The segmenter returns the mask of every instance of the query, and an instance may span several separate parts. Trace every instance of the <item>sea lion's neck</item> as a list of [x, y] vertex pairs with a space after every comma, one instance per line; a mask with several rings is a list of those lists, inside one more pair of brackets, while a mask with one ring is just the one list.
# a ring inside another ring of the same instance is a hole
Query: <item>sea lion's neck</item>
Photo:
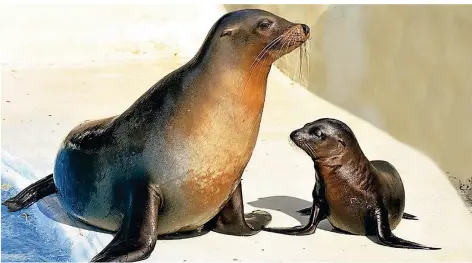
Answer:
[[[169, 74], [154, 85], [123, 113], [117, 119], [114, 123], [120, 123], [122, 119], [132, 119], [139, 122], [152, 120], [155, 112], [163, 110], [167, 112], [172, 112], [174, 117], [176, 112], [185, 111], [185, 118], [193, 118], [200, 121], [207, 112], [211, 112], [213, 117], [223, 111], [232, 116], [239, 116], [245, 120], [230, 118], [237, 122], [242, 123], [251, 122], [256, 123], [260, 121], [261, 115], [265, 100], [267, 78], [271, 65], [266, 63], [256, 68], [251, 69], [252, 59], [243, 59], [242, 57], [226, 56], [217, 52], [213, 54], [200, 52], [187, 63]], [[158, 121], [163, 121], [162, 115]], [[176, 104], [177, 97], [180, 103]], [[129, 130], [126, 126], [123, 130]]]
[[266, 62], [262, 63], [256, 61], [253, 57], [247, 58], [235, 55], [230, 57], [226, 52], [216, 52], [212, 56], [204, 55], [197, 56], [189, 62], [189, 70], [195, 73], [190, 81], [194, 83], [193, 88], [201, 90], [196, 94], [212, 95], [230, 100], [234, 103], [243, 105], [250, 111], [255, 113], [261, 111], [264, 103], [266, 92], [267, 80], [271, 67], [271, 63]]
[[330, 183], [337, 184], [341, 181], [347, 181], [351, 183], [355, 183], [357, 185], [368, 187], [372, 179], [372, 168], [369, 161], [361, 150], [354, 150], [350, 149], [339, 155], [325, 158], [318, 158], [313, 160], [317, 174], [321, 177], [325, 183], [330, 184]]
[[212, 80], [217, 79], [237, 88], [242, 87], [245, 81], [253, 84], [257, 83], [261, 84], [265, 83], [265, 79], [271, 69], [272, 61], [265, 60], [254, 56], [243, 55], [229, 51], [216, 51], [212, 54], [209, 50], [198, 54], [188, 63], [189, 68], [197, 70], [200, 72], [206, 72], [201, 76], [204, 78], [209, 76]]
[[[204, 71], [206, 76], [210, 75], [212, 79], [218, 78], [228, 82], [228, 86], [239, 88], [246, 84], [253, 85], [257, 83], [264, 85], [265, 81], [264, 79], [269, 73], [273, 59], [268, 53], [262, 54], [257, 50], [256, 46], [251, 44], [243, 47], [225, 42], [221, 42], [210, 33], [198, 51], [189, 63], [194, 68]], [[234, 82], [238, 82], [236, 86]]]

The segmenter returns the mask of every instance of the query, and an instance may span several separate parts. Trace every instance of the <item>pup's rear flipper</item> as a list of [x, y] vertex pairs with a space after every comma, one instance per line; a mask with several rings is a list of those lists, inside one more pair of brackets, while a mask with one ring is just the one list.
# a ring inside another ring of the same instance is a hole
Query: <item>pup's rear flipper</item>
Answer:
[[312, 208], [311, 206], [297, 211], [298, 213], [302, 215], [309, 216], [311, 213]]
[[412, 249], [437, 250], [442, 248], [429, 247], [413, 242], [402, 239], [394, 235], [391, 231], [388, 219], [388, 212], [385, 208], [381, 202], [375, 210], [375, 218], [374, 222], [376, 223], [377, 236], [380, 242], [384, 245], [392, 247]]
[[383, 244], [387, 246], [399, 248], [413, 249], [434, 250], [438, 250], [442, 248], [429, 247], [425, 246], [424, 246], [420, 244], [402, 239], [392, 234], [391, 236], [381, 238], [379, 235], [379, 241]]
[[3, 204], [7, 207], [9, 212], [14, 212], [26, 208], [30, 206], [39, 200], [49, 195], [57, 192], [57, 189], [54, 183], [53, 174], [51, 174], [30, 185], [23, 190], [15, 196], [5, 201]]
[[404, 212], [402, 218], [404, 219], [413, 220], [417, 220], [419, 219], [415, 216], [411, 214], [405, 213]]

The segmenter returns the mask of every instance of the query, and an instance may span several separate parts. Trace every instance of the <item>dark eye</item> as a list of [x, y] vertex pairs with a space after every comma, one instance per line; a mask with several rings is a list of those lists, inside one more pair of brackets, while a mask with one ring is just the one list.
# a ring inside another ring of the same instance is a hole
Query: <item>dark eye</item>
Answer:
[[262, 30], [266, 30], [269, 29], [272, 24], [272, 22], [268, 20], [264, 20], [262, 21], [258, 24], [258, 28]]
[[227, 29], [225, 30], [224, 30], [220, 36], [220, 37], [227, 36], [231, 35], [232, 34], [232, 30], [228, 29]]

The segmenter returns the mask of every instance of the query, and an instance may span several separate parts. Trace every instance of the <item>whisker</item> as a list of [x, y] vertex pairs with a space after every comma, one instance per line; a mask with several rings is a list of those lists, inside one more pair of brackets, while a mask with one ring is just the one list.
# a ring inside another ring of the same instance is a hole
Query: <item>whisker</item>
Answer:
[[[266, 45], [256, 57], [250, 66], [247, 73], [242, 76], [243, 87], [241, 91], [241, 98], [245, 92], [246, 88], [254, 73], [257, 73], [257, 77], [256, 81], [259, 82], [261, 78], [267, 78], [267, 76], [259, 76], [265, 64], [269, 59], [269, 57], [265, 55], [268, 54], [269, 50], [276, 46], [280, 46], [277, 51], [277, 56], [284, 52], [286, 53], [291, 46], [292, 41], [295, 39], [293, 35], [300, 35], [296, 34], [295, 30], [291, 30], [284, 33], [270, 42], [270, 43]], [[299, 32], [300, 28], [297, 28], [298, 33]]]
[[258, 63], [262, 61], [261, 60], [268, 51], [268, 50], [279, 42], [283, 37], [283, 34], [272, 41], [265, 47], [264, 48], [258, 55], [253, 62], [249, 68], [248, 73], [250, 73], [252, 68]]
[[262, 68], [263, 63], [261, 63], [266, 61], [267, 60], [263, 59], [265, 55], [271, 47], [275, 46], [279, 41], [283, 39], [284, 35], [281, 35], [269, 43], [259, 54], [253, 62], [250, 67], [247, 74], [246, 73], [247, 78], [243, 77], [243, 83], [246, 78], [241, 94], [243, 94], [244, 93], [247, 85], [251, 77], [253, 72], [254, 72], [253, 69], [255, 69], [259, 66]]
[[[280, 40], [277, 44], [280, 45], [277, 52], [279, 56], [280, 53], [286, 52], [290, 46], [290, 43], [292, 38], [293, 32], [288, 32], [291, 34], [286, 34], [286, 33], [282, 35], [284, 37], [281, 42]], [[266, 82], [267, 80], [268, 74], [263, 76], [259, 73], [257, 81], [260, 81], [260, 78], [266, 78]], [[268, 58], [269, 57], [265, 57], [264, 60], [267, 60]], [[260, 67], [259, 72], [260, 72], [262, 68], [263, 67]], [[285, 47], [284, 49], [284, 45]]]
[[[281, 35], [273, 40], [267, 45], [263, 49], [258, 55], [251, 65], [249, 69], [249, 72], [253, 66], [259, 62], [261, 62], [264, 56], [269, 50], [271, 48], [277, 44], [283, 39], [286, 38], [287, 33], [285, 33]], [[279, 51], [280, 53], [280, 50]]]
[[308, 40], [308, 41], [304, 43], [305, 61], [305, 65], [306, 69], [307, 77], [309, 77], [310, 67], [309, 59], [309, 55], [311, 44], [311, 39]]
[[[278, 42], [280, 43], [278, 44], [282, 43], [280, 48], [278, 49], [278, 53], [280, 53], [283, 48], [286, 43], [287, 45], [287, 39], [290, 39], [291, 34], [287, 36], [286, 34], [282, 34], [283, 38], [283, 40]], [[259, 76], [262, 74], [258, 74], [258, 78], [257, 81], [259, 81], [259, 78], [268, 77], [266, 76]], [[265, 57], [264, 60], [267, 60], [268, 58], [269, 57]], [[259, 72], [260, 70], [263, 67], [260, 67]], [[289, 45], [287, 47], [291, 44], [289, 42]]]
[[[279, 55], [283, 52], [289, 48], [290, 44], [291, 37], [293, 33], [294, 32], [289, 32], [290, 34], [285, 33], [281, 35], [283, 37], [282, 41], [278, 41], [278, 43], [276, 43], [281, 45], [279, 49], [278, 47], [277, 54], [278, 55]], [[268, 77], [268, 75], [264, 76], [259, 76], [262, 74], [258, 74], [257, 81], [260, 81], [260, 78]], [[268, 60], [268, 57], [266, 57], [262, 60], [264, 61]], [[262, 67], [259, 67], [258, 72], [258, 73], [261, 71]], [[289, 44], [286, 46], [284, 45]]]
[[302, 69], [303, 59], [304, 43], [300, 46], [299, 51], [299, 64], [298, 62], [299, 66], [299, 80], [303, 79], [302, 78]]
[[293, 36], [295, 32], [290, 32], [292, 33], [288, 35], [287, 38], [288, 40], [287, 45], [284, 50], [283, 46], [279, 51], [281, 53], [287, 53], [288, 49], [291, 47], [291, 43], [294, 38], [293, 37]]
[[299, 75], [298, 77], [300, 81], [303, 79], [303, 70], [304, 60], [304, 56], [306, 53], [306, 47], [304, 42], [300, 47], [299, 56]]
[[[292, 32], [286, 32], [284, 33], [280, 36], [277, 38], [279, 38], [277, 42], [280, 42], [280, 40], [284, 40], [284, 41], [288, 39], [289, 38], [291, 34], [288, 33], [294, 33]], [[264, 51], [264, 54], [268, 52], [268, 49]], [[279, 48], [278, 52], [282, 51], [281, 50], [281, 48]], [[279, 44], [281, 43], [276, 43]], [[290, 35], [287, 35], [288, 34]], [[283, 44], [282, 45], [283, 47]]]
[[262, 61], [257, 69], [257, 80], [255, 81], [259, 82], [261, 80], [259, 79], [267, 78], [268, 75], [264, 75], [260, 74], [262, 73], [263, 66], [265, 63], [265, 62], [269, 60], [269, 57], [265, 56], [266, 57], [263, 57]]
[[[267, 51], [270, 48], [277, 42], [281, 40], [283, 37], [283, 35], [281, 35], [273, 40], [263, 48], [264, 49], [260, 52], [251, 65], [250, 68], [251, 70], [251, 67], [265, 55], [263, 53]], [[259, 57], [261, 56], [261, 58]], [[262, 54], [262, 57], [261, 55]]]
[[312, 146], [305, 142], [303, 143], [307, 150], [308, 149], [310, 153], [313, 157], [316, 157], [316, 153], [312, 147]]

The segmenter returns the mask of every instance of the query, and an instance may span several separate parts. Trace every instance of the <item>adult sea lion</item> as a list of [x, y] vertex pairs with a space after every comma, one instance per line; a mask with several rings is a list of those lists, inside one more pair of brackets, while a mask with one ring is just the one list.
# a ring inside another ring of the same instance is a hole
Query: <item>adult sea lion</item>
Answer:
[[428, 247], [396, 237], [392, 232], [400, 222], [402, 218], [411, 219], [417, 219], [413, 215], [404, 213], [405, 195], [403, 184], [399, 174], [392, 164], [386, 161], [379, 160], [369, 161], [362, 151], [352, 130], [344, 123], [336, 119], [324, 118], [307, 124], [303, 127], [294, 131], [290, 135], [291, 140], [308, 154], [313, 160], [316, 173], [316, 183], [312, 192], [313, 202], [312, 207], [300, 210], [300, 214], [310, 214], [308, 225], [285, 228], [262, 228], [266, 231], [291, 235], [306, 235], [314, 233], [319, 222], [327, 218], [335, 229], [357, 235], [376, 235], [382, 244], [393, 247], [415, 249], [427, 249], [434, 250], [440, 248]]
[[214, 231], [232, 235], [253, 235], [271, 220], [270, 213], [259, 211], [244, 215], [240, 178], [252, 154], [258, 134], [265, 99], [267, 79], [272, 63], [298, 47], [309, 38], [309, 27], [303, 24], [296, 24], [263, 10], [249, 9], [232, 12], [223, 16], [213, 25], [199, 51], [189, 62], [166, 76], [154, 85], [131, 106], [120, 115], [104, 119], [87, 122], [73, 129], [64, 140], [58, 152], [53, 173], [26, 188], [16, 196], [4, 202], [10, 211], [17, 211], [52, 193], [57, 193], [62, 204], [70, 214], [88, 224], [109, 231], [116, 231], [114, 238], [92, 261], [137, 261], [149, 257], [154, 248], [158, 235], [193, 231], [210, 222]]

